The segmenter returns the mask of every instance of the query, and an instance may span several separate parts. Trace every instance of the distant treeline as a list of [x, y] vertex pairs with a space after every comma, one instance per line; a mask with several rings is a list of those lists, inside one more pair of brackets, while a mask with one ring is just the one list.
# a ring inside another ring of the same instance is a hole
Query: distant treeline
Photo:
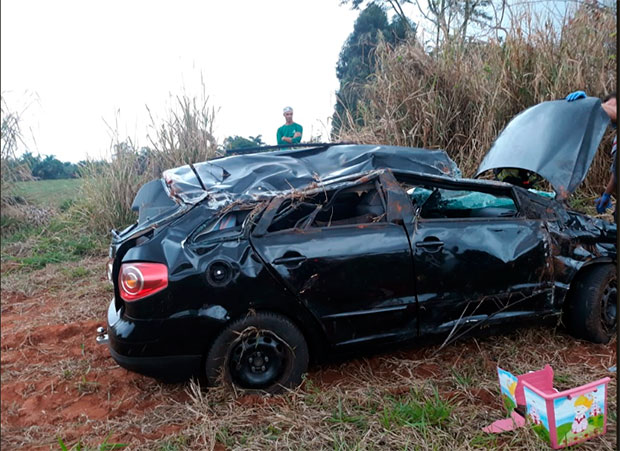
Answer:
[[[35, 155], [30, 152], [26, 152], [20, 156], [15, 158], [10, 158], [3, 162], [19, 179], [23, 180], [42, 179], [40, 180], [77, 178], [82, 176], [83, 170], [87, 163], [85, 160], [75, 163], [59, 161], [54, 155]], [[103, 166], [108, 164], [105, 160], [93, 162], [89, 160], [88, 165], [94, 165]]]
[[[35, 155], [31, 152], [26, 152], [19, 157], [7, 159], [8, 168], [22, 180], [33, 180], [66, 179], [82, 177], [86, 173], [85, 168], [89, 167], [89, 173], [98, 168], [102, 170], [111, 164], [104, 160], [83, 160], [77, 163], [59, 161], [54, 155]], [[265, 144], [262, 140], [260, 135], [247, 138], [235, 135], [226, 138], [219, 150], [223, 155], [228, 150], [233, 150], [261, 146]], [[149, 147], [142, 147], [134, 152], [138, 154], [137, 165], [137, 172], [142, 173], [146, 170], [152, 151]]]

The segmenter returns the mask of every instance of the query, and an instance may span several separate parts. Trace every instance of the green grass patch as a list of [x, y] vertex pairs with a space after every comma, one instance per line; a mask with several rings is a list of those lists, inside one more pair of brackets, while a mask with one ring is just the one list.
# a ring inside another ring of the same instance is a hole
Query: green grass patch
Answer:
[[180, 435], [164, 441], [158, 445], [156, 449], [159, 451], [177, 451], [184, 450], [189, 448], [188, 439], [185, 435]]
[[334, 451], [359, 451], [363, 449], [366, 449], [359, 440], [352, 443], [350, 437], [333, 434], [333, 447]]
[[107, 244], [107, 238], [79, 230], [78, 226], [61, 217], [55, 217], [47, 227], [40, 227], [28, 226], [2, 238], [2, 262], [14, 262], [13, 266], [25, 270], [33, 270], [40, 269], [51, 263], [60, 263], [68, 261], [75, 261], [86, 256], [100, 254]]
[[216, 441], [228, 447], [233, 447], [236, 442], [236, 441], [233, 435], [227, 427], [222, 427], [217, 431], [216, 436]]
[[2, 242], [10, 242], [21, 241], [22, 238], [32, 234], [33, 230], [35, 227], [22, 219], [2, 214], [0, 217], [0, 227], [2, 231]]
[[22, 197], [32, 204], [43, 207], [53, 207], [64, 211], [78, 196], [82, 179], [69, 179], [47, 180], [17, 182], [14, 189], [15, 195]]
[[368, 422], [366, 416], [363, 411], [364, 409], [357, 406], [354, 408], [357, 410], [362, 410], [362, 415], [353, 415], [349, 413], [343, 408], [343, 404], [341, 399], [339, 399], [336, 410], [332, 413], [332, 417], [328, 419], [329, 422], [334, 423], [346, 424], [346, 423], [354, 425], [360, 429], [365, 430], [368, 426]]
[[[88, 229], [79, 213], [71, 207], [78, 198], [83, 179], [61, 179], [23, 182], [16, 183], [15, 192], [28, 203], [24, 206], [17, 206], [14, 216], [8, 215], [2, 217], [2, 263], [11, 270], [35, 270], [43, 268], [48, 264], [75, 261], [86, 256], [100, 254], [108, 243], [109, 237], [96, 234]], [[29, 204], [39, 208], [53, 208], [49, 215], [44, 221], [31, 221], [29, 217]], [[70, 276], [79, 277], [85, 276], [78, 271]], [[10, 224], [11, 220], [17, 224]]]
[[465, 388], [470, 387], [473, 385], [473, 378], [470, 376], [463, 373], [458, 372], [456, 369], [452, 368], [451, 371], [454, 378], [458, 386], [461, 387]]
[[391, 430], [395, 427], [413, 427], [417, 429], [424, 430], [430, 427], [435, 427], [440, 426], [448, 420], [452, 412], [453, 408], [449, 403], [442, 400], [435, 389], [432, 396], [428, 397], [422, 393], [413, 390], [403, 399], [392, 399], [391, 405], [385, 407], [379, 421], [385, 429]]
[[61, 450], [64, 451], [80, 451], [93, 450], [104, 451], [117, 449], [124, 448], [128, 446], [127, 444], [119, 443], [108, 443], [108, 440], [111, 434], [111, 432], [98, 447], [88, 447], [82, 444], [82, 442], [80, 441], [70, 448], [66, 445], [61, 437], [57, 437], [58, 442]]
[[489, 449], [498, 449], [498, 436], [493, 434], [484, 433], [479, 433], [475, 435], [468, 444], [474, 448]]

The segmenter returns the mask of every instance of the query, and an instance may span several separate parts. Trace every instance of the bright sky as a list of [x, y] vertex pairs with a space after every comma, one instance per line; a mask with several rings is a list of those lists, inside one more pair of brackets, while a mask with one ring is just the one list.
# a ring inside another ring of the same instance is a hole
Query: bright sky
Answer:
[[[201, 98], [203, 78], [210, 105], [216, 108], [214, 131], [220, 144], [229, 135], [260, 136], [266, 144], [275, 144], [276, 129], [285, 122], [281, 111], [287, 104], [295, 108], [294, 120], [304, 126], [304, 140], [317, 135], [327, 142], [338, 83], [335, 69], [340, 51], [359, 13], [339, 4], [341, 0], [167, 0], [53, 0], [2, 0], [0, 4], [1, 89], [11, 111], [23, 111], [21, 124], [26, 143], [34, 154], [54, 155], [62, 161], [76, 162], [87, 157], [103, 158], [109, 150], [114, 129], [122, 140], [129, 136], [137, 146], [149, 145], [147, 134], [151, 123], [146, 106], [153, 112], [158, 124], [167, 117], [176, 95]], [[420, 16], [413, 5], [406, 4], [405, 13], [421, 26]], [[559, 4], [543, 0], [523, 0], [543, 4]]]
[[62, 161], [76, 162], [89, 156], [100, 159], [110, 147], [111, 134], [106, 122], [119, 131], [122, 138], [129, 135], [138, 145], [149, 145], [146, 136], [150, 122], [145, 104], [161, 119], [165, 117], [173, 97], [186, 92], [190, 97], [202, 95], [201, 76], [211, 105], [216, 107], [215, 133], [220, 143], [228, 135], [255, 136], [261, 134], [264, 142], [275, 145], [276, 129], [284, 123], [282, 108], [290, 104], [295, 110], [294, 120], [304, 126], [304, 140], [320, 134], [327, 140], [338, 84], [335, 69], [341, 47], [352, 30], [359, 11], [352, 11], [337, 0], [246, 0], [224, 1], [187, 0], [165, 1], [1, 0], [1, 90], [12, 110], [26, 109], [22, 116], [22, 127], [32, 151], [44, 155], [52, 154]]

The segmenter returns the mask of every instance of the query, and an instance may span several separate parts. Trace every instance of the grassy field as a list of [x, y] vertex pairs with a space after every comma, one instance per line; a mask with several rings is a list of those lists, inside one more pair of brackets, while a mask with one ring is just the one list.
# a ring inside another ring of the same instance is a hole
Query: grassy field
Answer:
[[45, 207], [54, 207], [59, 209], [68, 203], [74, 201], [77, 197], [82, 180], [80, 179], [59, 179], [57, 180], [46, 180], [18, 182], [15, 186], [15, 194], [25, 199], [32, 204]]
[[2, 215], [2, 230], [1, 259], [4, 272], [19, 270], [39, 269], [50, 263], [59, 263], [76, 260], [89, 255], [101, 254], [109, 237], [96, 234], [79, 227], [75, 212], [70, 207], [78, 198], [82, 179], [61, 179], [57, 180], [30, 181], [17, 183], [14, 189], [15, 195], [20, 197], [22, 202], [11, 208], [11, 214]]

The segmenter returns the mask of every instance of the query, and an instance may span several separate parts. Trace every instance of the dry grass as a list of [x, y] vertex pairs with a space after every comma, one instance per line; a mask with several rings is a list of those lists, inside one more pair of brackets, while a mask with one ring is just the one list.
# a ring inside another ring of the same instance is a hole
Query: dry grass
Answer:
[[[78, 261], [47, 265], [42, 269], [28, 272], [12, 271], [3, 274], [0, 282], [3, 295], [1, 303], [3, 314], [8, 309], [24, 314], [39, 299], [46, 297], [54, 297], [54, 302], [49, 309], [51, 317], [47, 318], [50, 322], [63, 323], [77, 319], [101, 319], [105, 313], [107, 306], [105, 299], [112, 298], [112, 285], [107, 281], [105, 264], [106, 260], [104, 254], [97, 257], [89, 257]], [[7, 303], [8, 296], [19, 296], [24, 301]], [[90, 301], [94, 298], [104, 299], [95, 307]], [[46, 320], [45, 315], [36, 317], [35, 321]]]
[[21, 180], [29, 180], [31, 177], [29, 169], [21, 165], [12, 164], [19, 149], [23, 144], [23, 137], [21, 129], [21, 112], [9, 107], [3, 93], [0, 99], [1, 118], [0, 125], [0, 205], [3, 209], [8, 206], [15, 204], [14, 195], [14, 186], [16, 181]]
[[[457, 163], [465, 176], [472, 176], [494, 139], [509, 120], [520, 111], [539, 102], [563, 98], [575, 89], [583, 89], [590, 95], [601, 96], [615, 89], [617, 68], [615, 55], [616, 17], [611, 11], [593, 8], [583, 4], [570, 20], [566, 20], [560, 33], [546, 24], [545, 20], [527, 11], [515, 14], [503, 41], [495, 40], [464, 45], [454, 41], [443, 44], [435, 55], [429, 55], [415, 39], [393, 50], [382, 44], [377, 50], [377, 72], [365, 88], [365, 99], [358, 109], [363, 115], [363, 127], [348, 120], [338, 139], [366, 143], [381, 143], [446, 150]], [[610, 154], [611, 132], [603, 142], [604, 152], [598, 153], [582, 191], [597, 194], [607, 182]]]
[[[33, 273], [13, 272], [2, 278], [2, 320], [18, 315], [25, 319], [18, 329], [2, 330], [3, 357], [2, 376], [3, 387], [18, 385], [24, 401], [34, 398], [55, 400], [59, 412], [86, 398], [111, 410], [106, 418], [91, 418], [87, 413], [58, 424], [30, 424], [9, 427], [5, 421], [18, 417], [23, 404], [3, 405], [2, 445], [12, 449], [53, 445], [60, 436], [69, 447], [80, 441], [86, 446], [98, 446], [111, 434], [106, 443], [128, 443], [127, 449], [225, 449], [364, 450], [498, 449], [513, 450], [549, 449], [532, 431], [526, 428], [500, 435], [488, 435], [480, 429], [505, 415], [499, 393], [496, 365], [517, 374], [541, 368], [548, 363], [555, 369], [555, 388], [566, 389], [607, 376], [613, 377], [609, 385], [608, 434], [579, 446], [586, 450], [616, 450], [616, 379], [606, 369], [616, 363], [616, 343], [597, 345], [577, 340], [559, 330], [531, 329], [502, 336], [466, 339], [442, 348], [435, 346], [402, 350], [312, 367], [302, 386], [279, 396], [240, 395], [223, 388], [205, 390], [197, 382], [169, 385], [119, 369], [103, 350], [92, 343], [94, 323], [103, 321], [110, 291], [103, 277], [103, 258], [90, 258], [79, 263], [52, 265]], [[48, 332], [52, 329], [71, 337], [66, 346], [55, 345], [59, 338]], [[60, 404], [60, 399], [71, 399], [71, 404]], [[8, 349], [13, 353], [10, 362], [6, 361]]]
[[175, 105], [171, 106], [168, 117], [160, 120], [151, 115], [151, 133], [149, 137], [151, 146], [139, 148], [128, 138], [122, 139], [115, 130], [110, 165], [104, 166], [90, 161], [84, 172], [81, 201], [77, 203], [74, 209], [78, 221], [90, 229], [102, 234], [108, 234], [110, 229], [127, 226], [136, 220], [136, 213], [129, 209], [138, 190], [144, 183], [162, 176], [162, 172], [167, 169], [211, 159], [216, 155], [217, 143], [213, 135], [213, 123], [215, 119], [215, 110], [210, 105], [203, 88], [202, 97], [191, 97], [184, 94], [175, 98]]
[[[415, 449], [424, 450], [447, 449], [505, 449], [518, 450], [549, 449], [530, 429], [523, 429], [500, 435], [482, 433], [481, 428], [504, 416], [501, 404], [495, 366], [499, 364], [517, 373], [541, 368], [548, 363], [556, 369], [556, 386], [561, 389], [585, 383], [607, 375], [606, 367], [613, 359], [597, 356], [597, 346], [578, 342], [560, 332], [550, 334], [547, 330], [535, 329], [520, 334], [490, 339], [473, 339], [451, 345], [433, 357], [435, 348], [393, 353], [317, 368], [310, 373], [302, 387], [283, 395], [267, 398], [248, 395], [239, 397], [224, 389], [205, 391], [193, 382], [186, 387], [191, 400], [174, 405], [174, 422], [183, 417], [189, 426], [165, 442], [177, 442], [177, 449], [213, 449], [224, 444], [227, 449], [358, 449]], [[581, 449], [615, 449], [615, 427], [616, 387], [612, 380], [608, 397], [610, 416], [607, 436], [583, 444]], [[447, 417], [437, 415], [437, 405], [433, 403], [435, 392], [449, 413]], [[425, 422], [411, 422], [417, 409], [427, 413]], [[582, 359], [574, 359], [575, 349], [592, 353]], [[161, 446], [162, 441], [137, 445], [145, 449]]]

